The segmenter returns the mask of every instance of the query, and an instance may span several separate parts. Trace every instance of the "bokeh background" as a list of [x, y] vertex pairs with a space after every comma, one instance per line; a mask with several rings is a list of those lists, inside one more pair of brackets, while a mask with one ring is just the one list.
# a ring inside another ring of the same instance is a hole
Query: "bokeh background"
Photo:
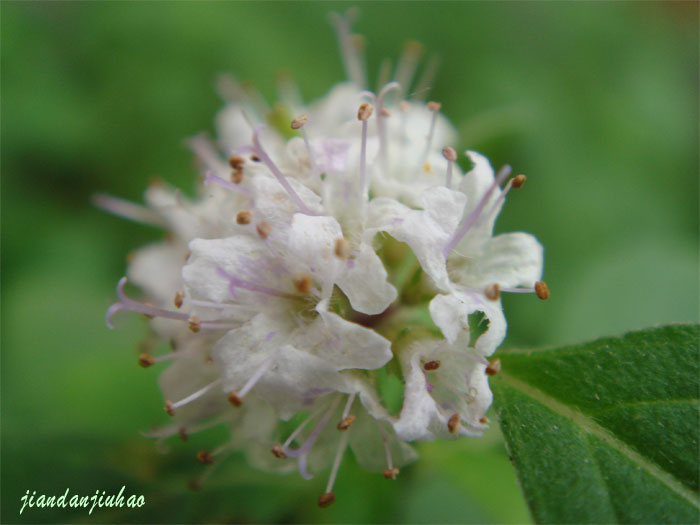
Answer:
[[[279, 70], [292, 71], [306, 100], [320, 96], [344, 76], [327, 13], [352, 5], [331, 3], [84, 2], [1, 2], [2, 93], [2, 522], [291, 522], [522, 523], [530, 520], [497, 428], [482, 439], [420, 445], [421, 459], [393, 482], [361, 472], [347, 456], [336, 487], [337, 503], [324, 511], [314, 504], [326, 483], [325, 473], [309, 481], [254, 472], [240, 456], [229, 459], [196, 494], [187, 489], [187, 481], [202, 473], [194, 452], [225, 439], [225, 431], [192, 436], [187, 443], [173, 441], [166, 455], [138, 433], [166, 420], [156, 383], [157, 367], [143, 371], [136, 364], [137, 346], [147, 330], [139, 316], [121, 316], [116, 332], [104, 327], [104, 311], [114, 299], [114, 286], [124, 271], [127, 252], [159, 237], [161, 232], [114, 218], [91, 207], [90, 195], [101, 190], [139, 202], [150, 177], [158, 176], [191, 192], [196, 174], [182, 138], [210, 129], [220, 102], [213, 87], [216, 74], [228, 71], [253, 84], [272, 102]], [[383, 57], [397, 57], [405, 39], [418, 40], [443, 63], [431, 94], [461, 131], [461, 144], [528, 175], [527, 186], [509, 200], [497, 226], [499, 231], [525, 230], [535, 233], [546, 247], [546, 278], [553, 296], [546, 304], [524, 296], [506, 297], [510, 346], [560, 345], [659, 323], [698, 320], [698, 3], [659, 2], [379, 3], [359, 3], [361, 15], [355, 29], [367, 37], [370, 72], [376, 72]], [[88, 512], [65, 509], [29, 509], [20, 517], [20, 497], [28, 490], [43, 494], [117, 492], [121, 486], [147, 499], [140, 510]]]

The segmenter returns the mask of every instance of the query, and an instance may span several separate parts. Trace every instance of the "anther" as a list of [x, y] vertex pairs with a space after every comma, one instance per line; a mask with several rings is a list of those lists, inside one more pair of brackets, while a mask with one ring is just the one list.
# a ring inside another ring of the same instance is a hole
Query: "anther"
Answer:
[[458, 413], [454, 413], [449, 419], [447, 424], [449, 432], [452, 434], [456, 433], [459, 427], [460, 423], [460, 417]]
[[276, 445], [271, 448], [271, 453], [276, 457], [280, 459], [285, 459], [288, 457], [287, 456], [284, 452], [281, 446], [277, 445]]
[[318, 500], [318, 504], [320, 508], [325, 508], [329, 506], [333, 503], [335, 502], [335, 494], [332, 492], [328, 492], [330, 493], [325, 493], [320, 496]]
[[138, 361], [139, 365], [144, 368], [147, 368], [151, 366], [155, 363], [155, 359], [150, 355], [146, 353], [141, 353], [138, 359]]
[[354, 422], [356, 418], [355, 416], [351, 415], [344, 418], [338, 423], [337, 428], [337, 429], [341, 431], [345, 431], [349, 429], [350, 427]]
[[250, 157], [250, 159], [254, 162], [260, 162], [261, 160], [259, 156], [255, 154], [251, 154]]
[[185, 295], [184, 291], [180, 290], [175, 293], [173, 304], [174, 303], [175, 307], [179, 309], [182, 306]]
[[308, 121], [308, 117], [305, 115], [301, 115], [301, 116], [291, 121], [291, 129], [296, 130], [297, 130], [303, 127], [306, 122]]
[[482, 424], [486, 424], [490, 421], [489, 420], [486, 416], [482, 416], [479, 420], [480, 423]]
[[229, 164], [232, 169], [237, 170], [242, 169], [243, 166], [245, 162], [245, 160], [243, 157], [236, 155], [229, 157]]
[[383, 471], [383, 476], [387, 479], [395, 480], [398, 475], [400, 471], [397, 467], [393, 467], [395, 468], [388, 468]]
[[335, 242], [334, 251], [335, 256], [343, 260], [348, 258], [350, 254], [349, 243], [343, 238], [337, 238]]
[[427, 103], [427, 107], [429, 111], [437, 112], [440, 111], [441, 107], [441, 103], [435, 101], [431, 101]]
[[250, 211], [240, 211], [236, 216], [236, 223], [239, 225], [249, 225], [252, 219], [252, 212]]
[[450, 161], [451, 162], [455, 161], [457, 158], [457, 154], [455, 149], [451, 147], [447, 146], [449, 147], [444, 147], [442, 150], [442, 154], [446, 160]]
[[486, 298], [492, 301], [497, 301], [500, 296], [500, 289], [498, 283], [494, 283], [486, 286], [484, 290], [484, 294]]
[[439, 360], [431, 360], [433, 361], [426, 362], [423, 366], [424, 370], [429, 371], [433, 371], [439, 369], [440, 365], [441, 364]]
[[233, 391], [228, 394], [228, 400], [232, 405], [236, 407], [240, 407], [242, 405], [243, 401], [239, 396], [237, 392]]
[[188, 321], [190, 330], [194, 333], [200, 332], [202, 323], [200, 318], [197, 316], [193, 316], [188, 319]]
[[188, 440], [188, 436], [184, 427], [180, 427], [178, 430], [178, 433], [179, 437], [182, 441], [186, 441]]
[[525, 182], [527, 178], [524, 174], [519, 174], [514, 177], [511, 181], [511, 186], [516, 189], [521, 188]]
[[491, 361], [490, 361], [488, 366], [487, 366], [485, 370], [485, 374], [488, 376], [493, 376], [497, 374], [501, 371], [501, 362], [499, 358], [497, 358]]
[[205, 464], [209, 464], [213, 463], [213, 458], [211, 454], [207, 451], [206, 450], [202, 450], [197, 453], [197, 458], [200, 463]]
[[542, 300], [545, 300], [549, 298], [550, 294], [547, 284], [543, 281], [539, 281], [535, 283], [535, 292], [538, 298]]
[[175, 412], [174, 413], [173, 403], [169, 400], [165, 402], [164, 409], [166, 413], [170, 416], [174, 416]]
[[374, 107], [371, 103], [366, 102], [361, 104], [358, 110], [358, 120], [363, 121], [367, 121], [373, 113]]
[[238, 168], [240, 169], [235, 169], [231, 171], [230, 180], [235, 184], [239, 184], [242, 182], [243, 178], [243, 172], [242, 168]]
[[293, 279], [294, 286], [298, 292], [302, 294], [307, 295], [311, 293], [311, 285], [312, 283], [311, 278], [308, 274], [304, 274], [298, 278]]
[[266, 240], [268, 237], [271, 231], [271, 227], [270, 226], [267, 222], [263, 221], [256, 225], [256, 230], [258, 235], [262, 240]]
[[390, 115], [390, 111], [387, 109], [382, 107], [380, 111], [380, 114], [384, 117], [389, 117]]

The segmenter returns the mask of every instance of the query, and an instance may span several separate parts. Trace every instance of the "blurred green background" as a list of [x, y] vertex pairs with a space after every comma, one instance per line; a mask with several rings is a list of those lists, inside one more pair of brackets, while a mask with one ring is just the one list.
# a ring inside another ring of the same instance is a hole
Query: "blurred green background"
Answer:
[[[202, 472], [194, 453], [225, 438], [225, 432], [192, 436], [188, 443], [173, 442], [167, 455], [137, 433], [166, 420], [155, 380], [158, 369], [141, 370], [134, 359], [146, 326], [137, 316], [124, 316], [113, 333], [104, 326], [104, 311], [114, 298], [114, 285], [125, 271], [125, 253], [159, 237], [160, 232], [116, 219], [90, 207], [89, 198], [97, 190], [139, 201], [150, 177], [158, 176], [191, 192], [195, 172], [182, 138], [210, 129], [220, 103], [213, 86], [216, 73], [229, 71], [251, 82], [273, 101], [278, 71], [293, 72], [307, 101], [320, 96], [344, 76], [327, 14], [352, 4], [214, 2], [1, 3], [2, 93], [2, 522], [395, 522], [418, 523], [525, 522], [530, 520], [497, 429], [483, 439], [420, 445], [421, 459], [393, 482], [362, 472], [347, 457], [336, 486], [337, 504], [321, 511], [314, 502], [325, 486], [325, 473], [309, 481], [254, 472], [241, 457], [230, 458], [197, 494], [187, 490], [187, 481]], [[526, 187], [510, 199], [497, 226], [499, 231], [523, 230], [535, 233], [545, 246], [545, 276], [553, 295], [546, 304], [523, 296], [505, 297], [510, 346], [558, 345], [660, 323], [698, 320], [698, 6], [697, 2], [519, 3], [361, 3], [357, 31], [367, 36], [370, 71], [376, 72], [383, 57], [397, 57], [404, 40], [417, 39], [443, 60], [432, 94], [461, 132], [461, 147], [481, 150], [498, 165], [508, 162], [529, 177]], [[28, 490], [43, 494], [117, 492], [121, 486], [147, 499], [140, 510], [88, 512], [65, 509], [28, 509], [20, 516], [20, 497]]]

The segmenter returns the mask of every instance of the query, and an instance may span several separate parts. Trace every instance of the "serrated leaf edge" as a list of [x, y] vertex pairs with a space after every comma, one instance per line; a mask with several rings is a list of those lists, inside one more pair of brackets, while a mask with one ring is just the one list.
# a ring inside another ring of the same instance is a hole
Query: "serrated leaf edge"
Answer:
[[688, 488], [677, 478], [663, 469], [659, 465], [643, 456], [591, 419], [580, 412], [572, 409], [536, 388], [501, 371], [500, 380], [542, 404], [554, 412], [570, 420], [591, 434], [597, 437], [619, 452], [667, 486], [671, 490], [689, 502], [696, 508], [700, 510], [700, 501], [692, 490]]

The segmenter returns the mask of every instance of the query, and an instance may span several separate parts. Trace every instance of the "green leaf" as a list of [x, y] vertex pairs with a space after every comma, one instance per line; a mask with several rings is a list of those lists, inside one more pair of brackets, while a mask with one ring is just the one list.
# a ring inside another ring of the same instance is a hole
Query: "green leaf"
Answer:
[[534, 519], [541, 523], [697, 523], [700, 519], [698, 495], [700, 428], [698, 424], [699, 393], [698, 325], [673, 325], [626, 334], [623, 338], [606, 338], [585, 344], [545, 350], [513, 350], [499, 352], [503, 372], [492, 379], [496, 408], [509, 452]]

